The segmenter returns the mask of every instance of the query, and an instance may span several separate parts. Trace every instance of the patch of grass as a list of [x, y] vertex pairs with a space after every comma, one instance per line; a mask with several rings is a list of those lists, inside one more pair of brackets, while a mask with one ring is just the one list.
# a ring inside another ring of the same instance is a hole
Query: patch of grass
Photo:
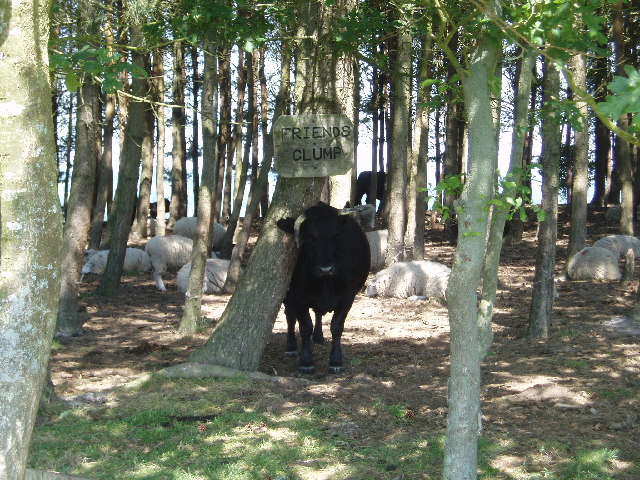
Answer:
[[594, 392], [598, 397], [616, 399], [632, 398], [636, 396], [640, 390], [640, 388], [618, 388], [620, 389], [608, 390], [598, 390]]
[[569, 368], [573, 369], [580, 372], [585, 371], [589, 368], [589, 363], [587, 360], [581, 359], [576, 359], [572, 360], [568, 360], [565, 365]]
[[578, 451], [575, 455], [573, 460], [568, 463], [563, 469], [563, 478], [570, 480], [612, 480], [617, 477], [612, 474], [611, 464], [617, 457], [617, 450], [602, 448], [604, 449], [591, 449]]
[[[441, 477], [444, 453], [444, 436], [406, 427], [421, 421], [420, 415], [410, 416], [411, 410], [402, 403], [373, 402], [369, 409], [356, 412], [351, 408], [328, 402], [313, 404], [290, 400], [276, 389], [267, 391], [244, 379], [213, 380], [209, 379], [172, 380], [153, 377], [133, 388], [123, 389], [109, 406], [90, 406], [63, 410], [58, 406], [49, 408], [43, 414], [48, 420], [34, 429], [29, 467], [80, 475], [97, 480], [263, 480], [267, 478], [289, 480], [336, 480], [417, 478], [431, 480]], [[512, 439], [507, 431], [504, 438], [481, 438], [479, 444], [479, 473], [482, 480], [613, 480], [616, 451], [599, 445], [574, 453], [578, 445], [540, 441], [524, 447]]]
[[338, 413], [337, 409], [330, 405], [325, 404], [322, 404], [311, 407], [311, 413], [316, 416], [324, 418], [330, 418], [335, 417]]

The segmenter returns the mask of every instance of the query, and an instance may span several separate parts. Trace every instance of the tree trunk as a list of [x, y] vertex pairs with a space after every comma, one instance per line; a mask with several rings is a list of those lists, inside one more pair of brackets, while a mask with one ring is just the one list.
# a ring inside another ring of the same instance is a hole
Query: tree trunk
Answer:
[[[258, 208], [264, 193], [268, 188], [268, 179], [273, 157], [273, 132], [268, 131], [266, 127], [267, 122], [263, 121], [261, 127], [263, 134], [263, 159], [257, 178], [252, 183], [252, 187], [250, 191], [242, 227], [238, 235], [237, 241], [232, 253], [231, 260], [223, 291], [227, 293], [234, 293], [240, 276], [242, 256], [248, 242], [254, 218], [258, 212]], [[291, 51], [287, 44], [283, 43], [280, 74], [281, 81], [279, 91], [276, 97], [272, 125], [285, 109], [290, 93]], [[261, 84], [266, 84], [263, 65], [264, 56], [261, 56], [261, 67], [258, 74]], [[263, 100], [262, 112], [266, 113], [266, 104]], [[262, 97], [264, 101], [266, 90], [262, 90]], [[254, 148], [257, 142], [257, 138], [255, 138]]]
[[[587, 220], [589, 157], [589, 136], [588, 107], [585, 101], [578, 100], [575, 105], [580, 112], [579, 125], [575, 133], [575, 151], [571, 200], [571, 216], [567, 258], [570, 258], [586, 246]], [[576, 84], [583, 90], [587, 90], [586, 66], [584, 55], [579, 54], [572, 57], [570, 64]]]
[[136, 224], [135, 236], [140, 239], [147, 239], [147, 221], [149, 214], [151, 187], [153, 175], [154, 151], [154, 131], [155, 115], [153, 110], [146, 108], [144, 112], [144, 132], [141, 155], [141, 169], [139, 181], [139, 190], [135, 220]]
[[226, 188], [230, 189], [228, 181], [225, 188], [225, 181], [227, 169], [227, 163], [232, 163], [232, 159], [228, 159], [228, 154], [231, 132], [231, 105], [230, 50], [228, 47], [220, 48], [219, 66], [220, 76], [219, 80], [220, 98], [220, 117], [218, 141], [218, 172], [215, 203], [214, 204], [214, 219], [225, 225], [227, 220], [222, 212], [224, 208], [223, 203], [223, 199], [227, 193]]
[[[96, 290], [97, 295], [112, 296], [117, 295], [123, 268], [124, 258], [136, 199], [136, 195], [143, 140], [148, 134], [145, 119], [145, 109], [150, 107], [145, 103], [133, 99], [129, 106], [129, 113], [125, 129], [125, 139], [120, 159], [120, 169], [112, 214], [109, 219], [110, 247], [105, 271]], [[132, 82], [132, 93], [137, 98], [143, 98], [148, 94], [147, 82], [145, 78], [134, 78]], [[134, 25], [131, 29], [131, 44], [138, 46], [142, 44], [142, 32], [140, 27]], [[148, 66], [144, 55], [135, 50], [132, 54], [132, 62], [146, 71]]]
[[[618, 168], [621, 188], [621, 209], [622, 213], [620, 221], [620, 234], [634, 236], [633, 187], [633, 168], [629, 143], [616, 135], [614, 148], [616, 163]], [[620, 0], [614, 5], [614, 15], [612, 27], [613, 37], [615, 49], [616, 68], [615, 66], [616, 75], [621, 76], [625, 76], [624, 67], [627, 62], [622, 9], [622, 1]], [[618, 120], [617, 125], [620, 130], [627, 132], [629, 126], [629, 119], [628, 114], [624, 113]]]
[[[447, 289], [447, 297], [451, 335], [450, 357], [451, 361], [448, 396], [448, 409], [443, 477], [447, 480], [469, 480], [477, 478], [477, 444], [480, 425], [480, 347], [477, 323], [477, 290], [481, 276], [487, 241], [487, 216], [485, 212], [485, 200], [492, 197], [494, 175], [497, 165], [498, 148], [494, 126], [490, 84], [501, 47], [489, 33], [480, 33], [476, 47], [472, 50], [469, 60], [468, 72], [462, 75], [463, 92], [469, 136], [469, 173], [462, 194], [455, 204], [459, 227], [457, 247]], [[488, 5], [494, 15], [499, 15], [499, 4], [494, 0]]]
[[103, 151], [100, 166], [98, 188], [89, 237], [89, 249], [100, 249], [104, 227], [105, 211], [110, 204], [112, 191], [113, 175], [113, 144], [114, 122], [116, 110], [116, 101], [114, 93], [106, 95], [103, 133]]
[[[245, 191], [253, 136], [252, 132], [257, 126], [257, 90], [256, 75], [254, 71], [254, 61], [258, 53], [255, 49], [253, 54], [248, 54], [245, 62], [244, 55], [239, 55], [239, 62], [237, 85], [237, 103], [234, 133], [233, 149], [236, 153], [236, 161], [235, 196], [227, 228], [220, 247], [220, 258], [230, 259], [233, 248], [233, 240], [237, 227]], [[247, 124], [250, 129], [246, 136], [244, 151], [242, 147], [243, 131], [242, 126], [245, 121], [244, 116], [245, 89], [249, 91], [249, 100], [247, 108]]]
[[[86, 73], [78, 97], [76, 132], [76, 147], [71, 189], [68, 204], [64, 229], [61, 288], [57, 327], [57, 332], [64, 335], [78, 335], [82, 333], [82, 319], [77, 313], [78, 283], [91, 222], [91, 202], [93, 198], [99, 153], [97, 149], [100, 125], [99, 104], [100, 90], [98, 84]], [[80, 7], [80, 11], [87, 22], [83, 26], [83, 31], [88, 34], [98, 32], [98, 26], [88, 19], [95, 19], [93, 8], [83, 1]]]
[[[165, 108], [159, 105], [156, 111], [157, 119], [156, 174], [157, 218], [156, 236], [164, 236], [166, 232], [166, 212], [164, 199], [165, 195], [164, 179], [165, 169], [164, 163], [165, 157], [164, 153], [165, 147]], [[154, 100], [160, 103], [164, 103], [164, 70], [162, 49], [155, 49], [153, 55], [153, 80], [151, 84]]]
[[201, 80], [198, 69], [198, 49], [194, 45], [190, 50], [191, 55], [192, 75], [192, 139], [190, 153], [191, 151], [192, 173], [194, 207], [194, 211], [197, 212], [198, 204], [200, 179], [199, 160], [199, 103], [198, 99]]
[[[443, 174], [445, 179], [462, 173], [459, 155], [460, 145], [463, 141], [459, 137], [459, 115], [458, 100], [454, 91], [449, 89], [446, 107], [445, 120], [445, 142]], [[445, 236], [452, 243], [456, 237], [454, 225], [457, 220], [450, 218], [445, 220]], [[449, 209], [453, 210], [453, 203], [455, 200], [455, 195], [444, 191], [443, 206]], [[447, 74], [450, 82], [453, 78], [457, 73], [450, 61], [447, 64]], [[452, 51], [457, 50], [458, 38], [455, 34], [450, 43]]]
[[409, 122], [412, 61], [412, 37], [409, 31], [404, 29], [398, 32], [398, 42], [396, 63], [393, 69], [395, 76], [393, 84], [393, 106], [394, 110], [392, 128], [391, 161], [391, 168], [386, 184], [386, 190], [389, 212], [388, 244], [385, 256], [385, 267], [404, 260], [404, 238], [407, 221], [407, 158], [409, 150]]
[[[325, 182], [325, 178], [280, 178], [277, 183], [272, 202], [253, 253], [219, 322], [206, 344], [192, 354], [191, 360], [204, 363], [211, 363], [243, 370], [256, 370], [290, 281], [297, 254], [292, 237], [280, 231], [276, 225], [277, 220], [287, 217], [296, 217], [307, 208], [317, 202]], [[339, 111], [330, 87], [334, 61], [326, 34], [329, 7], [321, 1], [301, 3], [298, 18], [301, 24], [297, 34], [299, 45], [296, 73], [295, 98], [299, 114], [322, 113]]]
[[[605, 207], [608, 198], [611, 176], [610, 166], [612, 161], [611, 152], [611, 132], [597, 116], [594, 120], [595, 124], [594, 143], [594, 157], [595, 161], [594, 170], [594, 191], [591, 203], [599, 207]], [[594, 98], [597, 102], [601, 102], [605, 101], [607, 90], [606, 86], [609, 80], [607, 71], [609, 71], [608, 62], [606, 57], [597, 56], [593, 61], [594, 66], [592, 78], [596, 85]]]
[[411, 251], [409, 260], [422, 260], [425, 256], [424, 244], [425, 240], [425, 216], [427, 204], [427, 170], [429, 139], [429, 110], [426, 106], [430, 97], [429, 89], [419, 84], [421, 80], [431, 78], [432, 66], [432, 50], [431, 41], [424, 36], [421, 41], [421, 56], [418, 67], [419, 67], [416, 105], [416, 120], [413, 137], [413, 144], [411, 156], [411, 188], [413, 203], [411, 210], [412, 214], [408, 216], [409, 221], [405, 235], [405, 248]]
[[[508, 211], [494, 207], [492, 211], [487, 250], [482, 276], [482, 293], [478, 311], [477, 321], [480, 338], [480, 351], [481, 357], [485, 356], [493, 340], [492, 319], [496, 296], [498, 281], [498, 270], [503, 241], [504, 227]], [[518, 172], [522, 165], [526, 133], [529, 126], [529, 100], [533, 75], [533, 69], [538, 51], [534, 49], [525, 48], [522, 54], [517, 75], [517, 81], [510, 161], [507, 179], [517, 184], [521, 183], [521, 176]], [[505, 197], [514, 197], [516, 193], [514, 188], [504, 191]]]
[[[345, 114], [351, 121], [355, 128], [354, 137], [355, 147], [357, 147], [357, 139], [358, 121], [356, 114], [354, 91], [356, 62], [354, 56], [345, 54], [337, 60], [336, 65], [334, 84], [338, 101], [341, 107], [340, 111], [333, 112]], [[329, 204], [336, 208], [344, 208], [347, 202], [351, 202], [351, 197], [353, 169], [342, 175], [329, 176]], [[345, 15], [354, 8], [356, 4], [356, 0], [342, 0], [337, 7]], [[354, 147], [354, 153], [358, 150]], [[357, 160], [353, 165], [357, 165]]]
[[[543, 118], [542, 127], [542, 208], [545, 213], [545, 219], [539, 224], [538, 233], [538, 245], [529, 324], [529, 335], [534, 338], [548, 338], [550, 331], [551, 319], [554, 296], [554, 275], [556, 252], [559, 176], [559, 160], [561, 141], [561, 134], [559, 125], [552, 107], [548, 104], [543, 107], [546, 114]], [[552, 61], [546, 61], [543, 79], [543, 96], [545, 102], [559, 98], [559, 74]]]
[[5, 5], [2, 16], [7, 22], [10, 17], [12, 33], [5, 27], [0, 34], [0, 92], [3, 113], [0, 117], [0, 190], [0, 314], [0, 477], [4, 479], [22, 479], [25, 472], [30, 440], [46, 372], [59, 303], [62, 246], [62, 219], [57, 188], [57, 167], [52, 116], [50, 75], [47, 55], [48, 47], [50, 2], [24, 1]]
[[186, 148], [185, 127], [186, 123], [185, 106], [185, 72], [184, 47], [182, 42], [178, 41], [174, 45], [173, 83], [172, 92], [172, 103], [177, 106], [172, 108], [172, 192], [170, 206], [169, 228], [172, 228], [177, 220], [187, 215], [186, 182], [185, 176]]
[[178, 330], [183, 334], [192, 334], [200, 328], [202, 322], [201, 309], [203, 281], [205, 268], [211, 241], [211, 227], [213, 219], [212, 207], [215, 201], [218, 169], [217, 160], [217, 154], [216, 121], [218, 109], [218, 65], [217, 58], [211, 53], [217, 51], [211, 42], [206, 42], [204, 50], [205, 54], [204, 63], [202, 98], [203, 154], [203, 164], [202, 179], [199, 191], [196, 230], [197, 234], [194, 240], [191, 259], [191, 268], [181, 323]]

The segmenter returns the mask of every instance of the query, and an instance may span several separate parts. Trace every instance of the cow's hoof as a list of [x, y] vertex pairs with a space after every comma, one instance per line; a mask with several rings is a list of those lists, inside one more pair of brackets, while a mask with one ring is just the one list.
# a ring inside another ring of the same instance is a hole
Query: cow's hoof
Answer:
[[298, 351], [285, 351], [284, 356], [287, 358], [297, 358], [298, 356]]
[[315, 370], [314, 366], [299, 366], [299, 372], [303, 374], [312, 374], [316, 371]]
[[329, 374], [341, 374], [345, 372], [345, 367], [343, 366], [330, 366], [329, 369]]
[[313, 342], [316, 344], [322, 344], [326, 341], [325, 340], [323, 336], [315, 337], [314, 335], [313, 340]]

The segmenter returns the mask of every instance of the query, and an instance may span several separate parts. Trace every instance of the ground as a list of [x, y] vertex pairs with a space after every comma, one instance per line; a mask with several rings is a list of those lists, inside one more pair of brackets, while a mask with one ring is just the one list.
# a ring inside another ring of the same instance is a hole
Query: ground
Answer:
[[[506, 432], [523, 454], [496, 458], [500, 471], [516, 469], [526, 454], [530, 461], [536, 461], [530, 449], [542, 439], [570, 445], [577, 450], [587, 445], [601, 445], [619, 449], [614, 468], [621, 475], [630, 469], [637, 473], [640, 448], [640, 338], [637, 324], [621, 322], [634, 306], [639, 276], [624, 284], [559, 281], [553, 313], [553, 328], [551, 338], [532, 342], [526, 335], [535, 260], [535, 223], [526, 224], [523, 241], [504, 248], [501, 261], [499, 289], [494, 320], [495, 339], [482, 368], [482, 434], [488, 438], [502, 438]], [[347, 321], [343, 342], [347, 372], [338, 376], [326, 374], [329, 344], [315, 348], [317, 373], [307, 378], [313, 381], [302, 387], [257, 382], [255, 388], [264, 389], [263, 409], [277, 409], [287, 402], [335, 405], [352, 414], [341, 417], [333, 426], [338, 434], [353, 438], [389, 437], [424, 432], [443, 433], [446, 427], [449, 332], [446, 308], [437, 302], [365, 297], [359, 294]], [[57, 394], [89, 402], [94, 395], [108, 397], [113, 388], [144, 374], [184, 361], [191, 351], [207, 340], [210, 329], [193, 338], [181, 338], [177, 331], [184, 299], [175, 288], [175, 276], [168, 276], [168, 292], [157, 292], [150, 275], [125, 276], [119, 297], [111, 299], [90, 295], [97, 283], [94, 277], [84, 284], [80, 304], [86, 313], [85, 336], [59, 340], [66, 347], [53, 351], [51, 368]], [[299, 377], [295, 360], [283, 357], [286, 325], [281, 311], [259, 369], [272, 376]], [[430, 259], [450, 265], [454, 247], [443, 241], [439, 225], [429, 226], [427, 251]], [[374, 403], [395, 407], [411, 421], [400, 427], [377, 424], [381, 419], [365, 412]], [[617, 233], [616, 225], [605, 220], [604, 211], [589, 211], [589, 244], [604, 235]], [[202, 309], [213, 327], [222, 312], [228, 296], [206, 296]], [[560, 222], [556, 271], [559, 277], [566, 260], [567, 218], [565, 211]], [[533, 452], [541, 457], [551, 452]], [[325, 337], [331, 337], [326, 324]]]

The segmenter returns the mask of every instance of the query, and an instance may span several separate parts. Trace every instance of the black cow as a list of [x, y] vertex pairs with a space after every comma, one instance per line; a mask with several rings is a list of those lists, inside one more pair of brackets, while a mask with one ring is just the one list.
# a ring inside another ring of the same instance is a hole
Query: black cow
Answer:
[[[151, 202], [149, 208], [149, 214], [151, 218], [157, 218], [157, 202]], [[168, 213], [170, 208], [170, 200], [164, 198], [165, 212], [166, 213]]]
[[[289, 218], [278, 220], [278, 227], [288, 233], [293, 233], [300, 250], [287, 295], [284, 301], [288, 330], [285, 356], [297, 356], [297, 344], [295, 336], [295, 325], [298, 320], [302, 344], [299, 361], [299, 372], [304, 373], [314, 373], [311, 343], [312, 331], [314, 342], [323, 342], [321, 316], [330, 311], [334, 312], [331, 322], [332, 346], [329, 362], [329, 373], [340, 373], [344, 371], [340, 342], [345, 320], [357, 293], [364, 286], [370, 267], [370, 253], [368, 241], [362, 229], [350, 215], [340, 215], [337, 209], [321, 202], [317, 205], [309, 208], [296, 220]], [[316, 315], [316, 326], [314, 331], [309, 309], [313, 309]]]
[[[363, 171], [358, 175], [356, 183], [356, 191], [355, 204], [358, 205], [362, 204], [362, 199], [363, 195], [366, 195], [365, 199], [365, 203], [375, 205], [375, 201], [371, 201], [370, 196], [372, 171]], [[376, 199], [382, 203], [385, 191], [386, 173], [382, 171], [377, 171], [377, 180]]]

